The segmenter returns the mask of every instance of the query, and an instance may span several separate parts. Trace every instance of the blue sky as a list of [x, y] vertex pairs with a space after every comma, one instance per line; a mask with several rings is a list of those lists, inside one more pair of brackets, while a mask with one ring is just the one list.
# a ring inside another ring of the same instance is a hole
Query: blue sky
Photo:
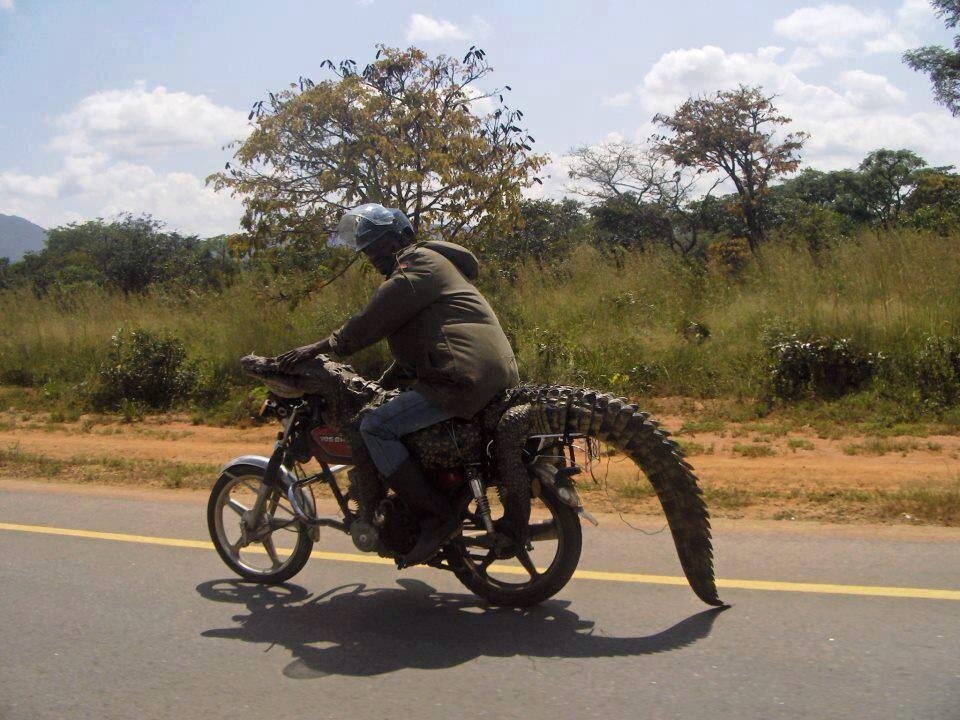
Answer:
[[812, 137], [804, 157], [808, 165], [831, 168], [853, 165], [873, 147], [910, 147], [935, 164], [960, 164], [960, 121], [932, 103], [927, 80], [901, 65], [902, 49], [927, 42], [948, 43], [949, 37], [924, 0], [837, 3], [771, 2], [506, 2], [478, 3], [347, 0], [340, 2], [149, 2], [0, 0], [0, 213], [21, 215], [46, 226], [120, 212], [150, 212], [182, 231], [209, 234], [236, 229], [239, 201], [204, 188], [203, 176], [222, 167], [228, 156], [221, 145], [244, 134], [249, 103], [303, 75], [321, 79], [320, 60], [350, 57], [362, 65], [372, 59], [375, 42], [461, 55], [471, 43], [484, 48], [496, 71], [492, 82], [513, 86], [512, 104], [523, 109], [538, 149], [552, 156], [545, 193], [555, 196], [565, 192], [565, 153], [573, 146], [597, 143], [612, 135], [640, 141], [649, 135], [652, 114], [671, 110], [688, 95], [746, 83], [761, 84], [780, 95], [779, 105]]

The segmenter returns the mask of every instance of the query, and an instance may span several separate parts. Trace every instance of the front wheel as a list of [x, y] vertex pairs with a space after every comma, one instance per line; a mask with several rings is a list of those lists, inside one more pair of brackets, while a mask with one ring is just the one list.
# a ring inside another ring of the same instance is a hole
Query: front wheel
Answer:
[[571, 578], [579, 562], [582, 544], [582, 531], [577, 511], [562, 501], [551, 486], [542, 485], [538, 498], [532, 498], [529, 531], [530, 545], [508, 560], [500, 560], [496, 551], [483, 547], [483, 534], [470, 534], [472, 528], [464, 527], [464, 539], [463, 568], [455, 572], [457, 578], [474, 593], [494, 605], [510, 607], [527, 607], [536, 605], [550, 598], [562, 589]]
[[[265, 487], [262, 482], [265, 472], [264, 468], [248, 464], [237, 464], [226, 469], [212, 488], [207, 509], [207, 519], [210, 536], [219, 555], [230, 568], [244, 579], [265, 584], [277, 584], [287, 581], [299, 572], [309, 559], [313, 545], [308, 528], [296, 518], [287, 500], [280, 492]], [[259, 494], [263, 494], [263, 511], [259, 520], [253, 519], [252, 512]]]

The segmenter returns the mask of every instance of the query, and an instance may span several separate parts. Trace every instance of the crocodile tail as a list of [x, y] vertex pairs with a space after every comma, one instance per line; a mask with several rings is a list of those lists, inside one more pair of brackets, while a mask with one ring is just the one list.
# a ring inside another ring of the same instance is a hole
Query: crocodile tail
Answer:
[[607, 443], [631, 458], [647, 477], [656, 492], [667, 519], [684, 573], [695, 594], [707, 604], [718, 606], [725, 604], [718, 597], [714, 573], [709, 515], [691, 465], [683, 459], [682, 451], [647, 413], [625, 399], [591, 390], [547, 385], [532, 392], [531, 404], [541, 409], [532, 432], [582, 434]]

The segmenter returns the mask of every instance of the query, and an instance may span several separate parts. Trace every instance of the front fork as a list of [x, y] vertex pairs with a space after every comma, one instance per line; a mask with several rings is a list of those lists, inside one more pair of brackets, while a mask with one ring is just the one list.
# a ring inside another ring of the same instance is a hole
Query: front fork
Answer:
[[272, 455], [265, 471], [264, 477], [257, 490], [257, 495], [252, 507], [242, 515], [240, 525], [243, 544], [260, 541], [262, 537], [273, 531], [269, 523], [277, 508], [281, 492], [279, 488], [281, 484], [277, 479], [284, 451], [279, 444]]

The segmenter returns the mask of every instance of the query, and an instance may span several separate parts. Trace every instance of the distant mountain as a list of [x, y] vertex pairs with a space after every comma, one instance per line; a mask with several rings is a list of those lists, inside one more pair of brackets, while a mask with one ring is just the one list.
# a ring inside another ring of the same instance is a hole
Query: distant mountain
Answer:
[[43, 228], [30, 221], [20, 217], [0, 214], [0, 257], [8, 257], [12, 262], [20, 259], [26, 251], [37, 251], [43, 248], [46, 234]]

